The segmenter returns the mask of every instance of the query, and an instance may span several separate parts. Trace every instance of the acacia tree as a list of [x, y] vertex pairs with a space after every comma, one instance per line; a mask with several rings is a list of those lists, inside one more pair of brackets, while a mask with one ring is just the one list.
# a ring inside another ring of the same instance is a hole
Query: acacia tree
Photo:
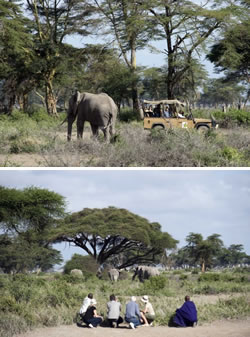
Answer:
[[199, 102], [202, 104], [209, 104], [217, 106], [219, 104], [224, 104], [228, 105], [230, 104], [234, 104], [239, 101], [244, 97], [243, 95], [245, 90], [244, 86], [237, 83], [233, 81], [230, 82], [224, 78], [220, 78], [216, 79], [212, 79], [208, 80], [206, 84], [204, 84], [203, 88], [203, 92], [200, 98]]
[[225, 81], [238, 83], [239, 81], [246, 86], [246, 92], [245, 103], [247, 102], [250, 96], [250, 27], [249, 18], [245, 21], [241, 22], [237, 24], [225, 31], [223, 38], [217, 43], [213, 45], [210, 52], [206, 57], [212, 62], [213, 62], [218, 72], [225, 72]]
[[47, 110], [50, 115], [57, 115], [56, 105], [57, 101], [57, 97], [54, 91], [53, 83], [58, 73], [58, 70], [65, 61], [67, 54], [65, 51], [64, 41], [67, 36], [74, 34], [79, 34], [86, 37], [90, 32], [88, 26], [93, 23], [92, 19], [90, 18], [94, 10], [94, 9], [87, 1], [71, 0], [67, 1], [63, 0], [54, 1], [50, 0], [27, 0], [27, 9], [31, 16], [33, 21], [31, 28], [34, 37], [35, 49], [37, 58], [34, 64], [44, 83], [45, 95], [45, 99]]
[[[199, 5], [191, 1], [182, 0], [178, 1], [174, 0], [146, 0], [143, 3], [147, 10], [153, 17], [155, 21], [155, 25], [160, 28], [159, 38], [166, 40], [166, 48], [164, 51], [167, 57], [167, 93], [168, 99], [173, 99], [176, 87], [188, 71], [192, 71], [192, 62], [195, 52], [199, 57], [201, 48], [207, 40], [212, 34], [224, 25], [226, 20], [230, 18], [232, 9], [231, 5], [215, 8], [214, 5], [225, 5], [228, 1], [213, 1], [207, 2], [203, 5]], [[180, 64], [180, 58], [182, 61]]]
[[60, 253], [52, 248], [52, 245], [47, 238], [48, 230], [55, 225], [58, 220], [64, 216], [65, 202], [62, 196], [54, 192], [44, 189], [33, 187], [26, 188], [22, 190], [11, 189], [0, 186], [0, 227], [5, 238], [7, 238], [8, 245], [3, 245], [3, 239], [0, 243], [2, 251], [7, 258], [5, 260], [5, 269], [14, 265], [17, 272], [26, 269], [31, 270], [38, 266], [45, 270], [49, 268], [53, 265], [61, 261], [61, 257]]
[[132, 213], [125, 209], [120, 209], [112, 207], [101, 209], [92, 209], [86, 208], [79, 212], [74, 213], [66, 217], [63, 222], [58, 225], [57, 228], [51, 231], [51, 240], [54, 242], [60, 242], [64, 241], [81, 248], [89, 255], [93, 257], [100, 265], [112, 261], [116, 268], [123, 268], [137, 264], [151, 264], [157, 262], [165, 253], [165, 249], [175, 248], [177, 241], [170, 236], [167, 232], [162, 232], [160, 224], [155, 222], [151, 223], [146, 219], [138, 215]]
[[143, 5], [140, 1], [130, 0], [120, 0], [116, 1], [110, 0], [94, 0], [94, 2], [103, 16], [107, 24], [110, 28], [106, 33], [112, 34], [114, 37], [123, 58], [134, 79], [132, 83], [132, 92], [133, 108], [136, 113], [140, 112], [139, 106], [138, 91], [137, 85], [138, 81], [136, 74], [137, 67], [136, 56], [136, 51], [145, 47], [147, 43], [154, 35], [156, 29], [147, 14]]
[[185, 251], [190, 258], [192, 259], [194, 264], [199, 263], [201, 267], [201, 272], [205, 272], [207, 267], [213, 265], [213, 260], [219, 253], [223, 246], [223, 242], [222, 241], [219, 234], [214, 234], [208, 237], [205, 241], [201, 234], [191, 233], [187, 236], [186, 240], [188, 244], [185, 248]]
[[24, 102], [24, 98], [30, 89], [30, 71], [28, 71], [29, 67], [33, 60], [33, 44], [31, 35], [29, 34], [28, 25], [28, 20], [24, 18], [19, 1], [4, 1], [0, 0], [0, 60], [1, 58], [0, 67], [0, 79], [1, 83], [0, 102], [0, 111], [11, 115], [16, 99], [21, 106]]

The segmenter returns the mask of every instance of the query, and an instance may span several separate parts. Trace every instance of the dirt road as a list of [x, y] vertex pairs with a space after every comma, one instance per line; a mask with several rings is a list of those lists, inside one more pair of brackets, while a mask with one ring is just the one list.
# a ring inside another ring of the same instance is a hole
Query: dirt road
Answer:
[[158, 327], [141, 327], [134, 330], [128, 329], [125, 325], [120, 328], [115, 329], [100, 327], [92, 329], [85, 327], [78, 327], [75, 325], [54, 327], [50, 328], [43, 328], [19, 335], [16, 337], [93, 337], [125, 337], [129, 336], [144, 337], [207, 337], [250, 337], [250, 318], [244, 320], [219, 321], [211, 324], [206, 324], [192, 328], [180, 328]]

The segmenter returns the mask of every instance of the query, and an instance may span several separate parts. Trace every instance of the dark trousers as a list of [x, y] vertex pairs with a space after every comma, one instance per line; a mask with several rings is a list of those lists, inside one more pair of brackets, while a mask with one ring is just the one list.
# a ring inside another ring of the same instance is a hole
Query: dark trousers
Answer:
[[141, 323], [138, 317], [133, 317], [129, 318], [125, 317], [126, 322], [129, 323], [133, 323], [136, 328], [138, 326], [141, 325]]
[[96, 327], [102, 322], [102, 318], [98, 317], [93, 317], [93, 318], [86, 320], [85, 319], [85, 323], [88, 325], [91, 324], [95, 327]]
[[117, 326], [123, 322], [123, 319], [120, 315], [118, 319], [108, 319], [109, 325], [110, 327], [114, 327], [114, 325], [115, 323], [117, 327], [119, 327]]

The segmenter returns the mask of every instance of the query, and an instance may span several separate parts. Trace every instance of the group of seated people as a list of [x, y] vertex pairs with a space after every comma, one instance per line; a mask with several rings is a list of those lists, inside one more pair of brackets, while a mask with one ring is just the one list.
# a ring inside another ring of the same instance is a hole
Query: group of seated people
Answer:
[[148, 117], [159, 117], [172, 118], [176, 117], [181, 118], [185, 118], [183, 110], [178, 112], [176, 111], [170, 111], [169, 107], [168, 105], [164, 106], [164, 108], [162, 112], [161, 105], [162, 104], [158, 104], [153, 110], [153, 108], [151, 104], [147, 110], [145, 110], [145, 116]]
[[[125, 319], [131, 329], [134, 329], [140, 326], [152, 326], [153, 322], [155, 319], [155, 312], [148, 296], [144, 295], [141, 299], [144, 307], [140, 309], [135, 296], [131, 297], [130, 301], [126, 304]], [[103, 321], [103, 317], [97, 314], [96, 301], [93, 297], [92, 292], [85, 297], [82, 306], [80, 310], [80, 314], [85, 324], [90, 328], [98, 327]], [[185, 296], [185, 302], [182, 307], [176, 310], [174, 321], [175, 325], [180, 327], [193, 326], [197, 321], [197, 311], [194, 303], [190, 300], [190, 296]], [[118, 328], [120, 324], [124, 321], [121, 315], [121, 304], [113, 293], [110, 297], [110, 301], [107, 304], [107, 317], [108, 323], [111, 328]]]

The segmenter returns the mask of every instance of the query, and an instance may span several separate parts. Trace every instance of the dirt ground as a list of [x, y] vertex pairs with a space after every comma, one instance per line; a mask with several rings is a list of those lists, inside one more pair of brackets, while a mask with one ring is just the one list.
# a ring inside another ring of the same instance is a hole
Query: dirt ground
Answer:
[[243, 320], [231, 320], [219, 321], [209, 324], [199, 325], [194, 328], [181, 328], [159, 327], [140, 327], [134, 330], [128, 328], [127, 325], [123, 325], [119, 328], [115, 329], [100, 327], [91, 329], [86, 327], [77, 327], [76, 325], [52, 327], [50, 328], [42, 328], [23, 334], [15, 336], [18, 337], [82, 337], [86, 336], [89, 337], [93, 336], [98, 337], [119, 337], [135, 335], [138, 337], [190, 337], [250, 337], [250, 318]]
[[45, 160], [40, 155], [34, 154], [22, 153], [20, 154], [0, 154], [0, 166], [5, 167], [42, 167], [47, 166]]

